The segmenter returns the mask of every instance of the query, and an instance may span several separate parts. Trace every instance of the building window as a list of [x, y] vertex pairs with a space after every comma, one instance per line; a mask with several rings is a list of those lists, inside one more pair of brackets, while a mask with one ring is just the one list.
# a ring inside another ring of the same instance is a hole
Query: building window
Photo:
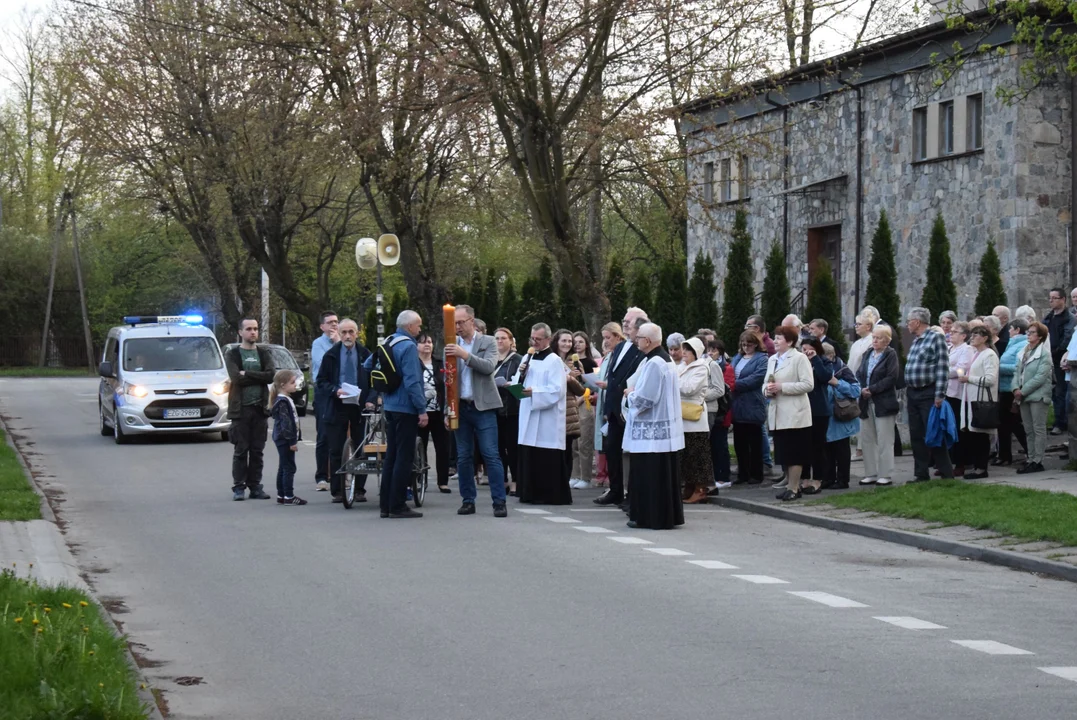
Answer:
[[731, 160], [728, 158], [721, 160], [720, 172], [721, 194], [721, 202], [730, 202], [732, 199], [732, 185]]
[[979, 150], [983, 148], [983, 94], [969, 95], [966, 100], [966, 151]]
[[706, 162], [704, 166], [703, 195], [703, 202], [711, 205], [714, 201], [714, 162]]
[[948, 101], [939, 104], [939, 152], [940, 156], [950, 155], [954, 153], [954, 108], [953, 101]]
[[927, 159], [927, 107], [914, 109], [913, 114], [913, 159], [917, 161]]
[[739, 173], [738, 186], [738, 199], [746, 199], [750, 197], [749, 184], [749, 159], [747, 155], [742, 154], [739, 158], [739, 162], [738, 169]]

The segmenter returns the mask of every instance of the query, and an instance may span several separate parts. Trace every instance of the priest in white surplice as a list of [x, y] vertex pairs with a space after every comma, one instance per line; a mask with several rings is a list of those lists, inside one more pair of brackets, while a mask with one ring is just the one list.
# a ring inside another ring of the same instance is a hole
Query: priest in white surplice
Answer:
[[524, 385], [526, 397], [521, 400], [519, 412], [519, 455], [520, 477], [518, 484], [519, 499], [522, 503], [560, 505], [572, 503], [568, 469], [563, 460], [566, 439], [567, 377], [565, 364], [550, 348], [552, 332], [548, 325], [540, 323], [533, 326], [530, 338], [531, 347], [535, 352], [521, 364], [516, 380]]
[[670, 529], [684, 523], [678, 451], [684, 449], [684, 437], [677, 372], [671, 359], [662, 346], [662, 332], [660, 327], [648, 322], [640, 328], [635, 342], [644, 357], [634, 389], [629, 393], [624, 448], [632, 456], [631, 489], [629, 496], [629, 528]]

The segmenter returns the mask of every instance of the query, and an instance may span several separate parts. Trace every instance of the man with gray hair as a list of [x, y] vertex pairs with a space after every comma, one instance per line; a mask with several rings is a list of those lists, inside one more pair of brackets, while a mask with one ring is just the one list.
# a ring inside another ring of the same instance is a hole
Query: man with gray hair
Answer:
[[517, 370], [517, 383], [523, 385], [523, 397], [520, 402], [518, 440], [520, 453], [518, 491], [520, 502], [530, 504], [565, 505], [573, 503], [569, 482], [570, 468], [565, 462], [567, 418], [567, 376], [563, 362], [550, 346], [552, 333], [548, 325], [539, 323], [532, 326], [529, 342], [533, 351]]
[[915, 338], [909, 349], [905, 369], [906, 392], [909, 420], [909, 427], [914, 457], [914, 477], [910, 482], [922, 482], [930, 479], [929, 460], [933, 455], [936, 468], [943, 478], [953, 478], [953, 468], [946, 447], [930, 448], [924, 443], [931, 407], [941, 408], [945, 397], [949, 370], [949, 354], [943, 334], [930, 331], [930, 313], [926, 308], [914, 307], [908, 313], [906, 327]]
[[671, 359], [675, 365], [680, 365], [682, 360], [682, 346], [686, 340], [685, 336], [681, 333], [677, 332], [673, 332], [666, 338], [666, 349]]

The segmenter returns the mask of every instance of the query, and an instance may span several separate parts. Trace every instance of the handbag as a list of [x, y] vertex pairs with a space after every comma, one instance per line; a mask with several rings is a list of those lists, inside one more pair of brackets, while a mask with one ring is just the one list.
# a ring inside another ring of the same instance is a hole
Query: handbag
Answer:
[[980, 386], [977, 395], [977, 400], [971, 402], [972, 418], [970, 426], [980, 429], [997, 429], [1000, 425], [1000, 416], [998, 404], [994, 399], [990, 388], [987, 388], [988, 401], [982, 399], [984, 387]]
[[836, 419], [840, 421], [850, 421], [860, 417], [861, 413], [858, 399], [835, 396], [833, 407], [833, 414]]
[[704, 408], [702, 405], [681, 400], [681, 405], [682, 419], [689, 421], [698, 421], [702, 416]]

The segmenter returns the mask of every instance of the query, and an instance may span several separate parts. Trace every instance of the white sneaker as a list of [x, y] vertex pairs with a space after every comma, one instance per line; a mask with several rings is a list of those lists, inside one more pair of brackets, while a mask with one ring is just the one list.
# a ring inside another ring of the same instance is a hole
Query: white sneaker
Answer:
[[580, 479], [575, 486], [576, 489], [587, 489], [592, 487], [591, 483]]
[[858, 484], [862, 486], [876, 484], [876, 478], [866, 477], [861, 479]]
[[325, 481], [320, 481], [316, 483], [316, 491], [329, 491], [329, 483]]
[[784, 476], [782, 480], [772, 485], [772, 489], [780, 489], [788, 487], [788, 480]]
[[892, 481], [890, 479], [881, 477], [874, 483], [878, 486], [887, 486], [892, 485]]

